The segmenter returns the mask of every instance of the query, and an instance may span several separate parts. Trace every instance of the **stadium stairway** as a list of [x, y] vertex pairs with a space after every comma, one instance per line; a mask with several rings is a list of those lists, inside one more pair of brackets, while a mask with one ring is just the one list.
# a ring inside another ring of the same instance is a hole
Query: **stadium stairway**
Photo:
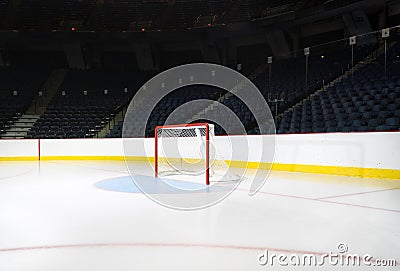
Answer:
[[40, 117], [39, 115], [32, 115], [24, 114], [18, 118], [9, 128], [8, 130], [1, 134], [1, 138], [6, 139], [22, 139], [26, 137], [29, 131]]
[[55, 94], [58, 88], [61, 84], [65, 77], [68, 71], [67, 69], [57, 69], [52, 72], [47, 79], [43, 85], [41, 89], [41, 96], [38, 91], [31, 104], [23, 115], [19, 117], [9, 129], [4, 132], [1, 136], [3, 138], [26, 138], [28, 133], [32, 128], [40, 117], [45, 111], [48, 105]]
[[126, 107], [123, 107], [122, 110], [121, 110], [109, 121], [107, 125], [104, 126], [102, 130], [98, 133], [98, 138], [102, 138], [107, 137], [108, 133], [109, 135], [116, 125], [122, 122], [123, 122], [126, 110]]
[[26, 137], [28, 133], [35, 124], [36, 122], [45, 111], [47, 106], [55, 94], [58, 88], [64, 79], [67, 73], [67, 69], [57, 69], [52, 72], [44, 83], [41, 89], [42, 91], [40, 96], [38, 91], [32, 102], [28, 108], [25, 113], [17, 117], [9, 127], [1, 133], [0, 138], [14, 138], [18, 139]]

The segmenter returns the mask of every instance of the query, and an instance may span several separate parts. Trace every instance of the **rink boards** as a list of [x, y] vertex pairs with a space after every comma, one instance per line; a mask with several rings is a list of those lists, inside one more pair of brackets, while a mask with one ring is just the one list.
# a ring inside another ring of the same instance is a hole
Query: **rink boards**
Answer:
[[[262, 149], [260, 145], [266, 137], [272, 137], [271, 135], [261, 136], [257, 135], [245, 136], [215, 136], [215, 143], [219, 153], [232, 167], [270, 168], [272, 163], [272, 170], [339, 175], [373, 178], [400, 179], [400, 153], [398, 149], [400, 142], [400, 132], [374, 132], [372, 133], [335, 133], [278, 135], [274, 136], [274, 146], [268, 146], [267, 150], [274, 152], [274, 158], [267, 161], [260, 160]], [[124, 139], [28, 139], [26, 140], [0, 140], [0, 161], [59, 160], [124, 160]], [[129, 160], [147, 161], [152, 163], [154, 159], [154, 138], [149, 138], [129, 139]], [[241, 151], [243, 139], [248, 143], [245, 150]], [[231, 145], [235, 152], [234, 159], [231, 154]]]

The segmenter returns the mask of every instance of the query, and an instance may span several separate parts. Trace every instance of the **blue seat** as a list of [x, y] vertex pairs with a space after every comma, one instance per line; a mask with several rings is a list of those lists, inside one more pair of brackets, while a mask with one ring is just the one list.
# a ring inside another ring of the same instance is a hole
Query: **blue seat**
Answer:
[[386, 121], [386, 125], [387, 125], [391, 128], [398, 128], [399, 126], [399, 119], [397, 118], [388, 118]]
[[380, 99], [382, 100], [378, 100], [380, 105], [382, 106], [380, 107], [385, 107], [389, 104], [389, 100], [387, 99]]
[[335, 107], [334, 112], [336, 115], [339, 114], [343, 113], [346, 111], [342, 108], [336, 108]]
[[352, 126], [357, 127], [363, 126], [365, 123], [365, 121], [360, 119], [357, 119], [352, 121]]
[[359, 126], [357, 130], [361, 132], [373, 131], [372, 130], [374, 129], [370, 129], [372, 128], [368, 126]]
[[368, 106], [360, 106], [358, 110], [360, 113], [364, 113], [364, 112], [368, 111]]
[[385, 125], [380, 125], [376, 127], [375, 130], [376, 131], [388, 131], [389, 130], [389, 126]]
[[350, 120], [355, 120], [360, 118], [362, 116], [357, 112], [353, 112], [355, 113], [351, 113], [349, 117]]
[[305, 128], [301, 128], [301, 132], [304, 133], [311, 133], [314, 131], [309, 127], [303, 127]]
[[363, 118], [365, 119], [369, 119], [373, 118], [376, 114], [374, 112], [368, 111], [366, 113], [365, 111], [362, 115]]
[[318, 133], [322, 133], [326, 132], [326, 129], [321, 127], [317, 127], [312, 129], [314, 131], [312, 132]]
[[389, 93], [387, 97], [389, 97], [387, 98], [392, 100], [396, 98], [397, 98], [397, 93], [393, 92], [392, 92], [390, 93]]
[[368, 126], [372, 127], [376, 127], [380, 125], [381, 124], [381, 120], [379, 119], [370, 119], [368, 122]]
[[381, 109], [381, 105], [377, 104], [379, 105], [372, 106], [374, 107], [372, 108], [374, 112], [379, 112], [383, 109]]
[[398, 105], [396, 104], [391, 104], [387, 105], [387, 110], [391, 111], [395, 111], [398, 107]]
[[336, 120], [329, 120], [331, 121], [327, 121], [325, 124], [325, 127], [329, 128], [334, 127], [338, 126], [337, 125], [337, 124]]
[[382, 119], [386, 119], [388, 117], [389, 113], [388, 111], [382, 111], [378, 112], [378, 117]]
[[329, 133], [330, 132], [337, 132], [337, 128], [335, 127], [329, 127], [325, 130]]

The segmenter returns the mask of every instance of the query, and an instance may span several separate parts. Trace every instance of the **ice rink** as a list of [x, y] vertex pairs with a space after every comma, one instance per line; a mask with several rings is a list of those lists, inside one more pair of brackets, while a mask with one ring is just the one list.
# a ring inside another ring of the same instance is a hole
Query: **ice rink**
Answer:
[[[110, 161], [46, 161], [42, 162], [0, 162], [0, 271], [22, 270], [26, 271], [119, 270], [278, 270], [399, 270], [400, 232], [400, 181], [279, 172], [272, 172], [269, 179], [258, 194], [252, 197], [248, 195], [249, 180], [244, 180], [231, 195], [217, 205], [199, 211], [181, 211], [165, 208], [155, 203], [142, 194], [132, 192], [133, 182], [126, 182], [129, 177], [124, 162]], [[294, 266], [286, 259], [287, 266], [280, 265], [277, 261], [260, 264], [267, 257], [259, 257], [264, 253], [290, 256], [313, 255], [320, 260], [324, 254], [337, 253], [340, 244], [347, 249], [345, 254], [370, 255], [374, 258], [368, 262], [373, 266], [343, 266], [326, 261], [323, 266]], [[100, 188], [98, 184], [115, 178], [126, 181], [114, 191]], [[397, 267], [376, 267], [380, 259], [395, 259]], [[152, 174], [139, 163], [138, 170]]]

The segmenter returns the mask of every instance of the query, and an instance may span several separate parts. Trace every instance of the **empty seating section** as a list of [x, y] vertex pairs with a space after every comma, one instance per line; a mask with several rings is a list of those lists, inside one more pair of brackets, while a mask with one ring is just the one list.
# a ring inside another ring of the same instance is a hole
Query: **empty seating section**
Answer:
[[[246, 130], [250, 133], [257, 133], [256, 131], [257, 127], [255, 127], [255, 119], [252, 113], [249, 109], [238, 97], [234, 96], [230, 96], [229, 98], [225, 99], [222, 103], [234, 112], [240, 120]], [[222, 134], [225, 132], [220, 129], [220, 127], [216, 126], [215, 133], [218, 134]], [[232, 119], [226, 119], [226, 116], [220, 116], [224, 119], [224, 123], [230, 123]], [[218, 112], [218, 108], [217, 107], [215, 114], [220, 115], [225, 115], [222, 110], [222, 112]], [[258, 108], [253, 108], [253, 110], [261, 110]]]
[[60, 25], [60, 29], [68, 29], [69, 26], [77, 28], [79, 30], [83, 30], [87, 29], [88, 21], [96, 5], [96, 0], [75, 1], [71, 0], [64, 0], [63, 5], [63, 10]]
[[58, 1], [31, 0], [30, 0], [23, 0], [20, 8], [20, 12], [21, 20], [20, 18], [21, 27], [28, 30], [39, 29], [53, 30], [57, 30], [60, 22], [60, 18], [58, 15], [62, 12], [62, 7]]
[[[269, 66], [266, 72], [258, 76], [254, 81], [257, 86], [263, 93], [267, 101], [277, 99], [284, 100], [278, 103], [278, 111], [280, 114], [284, 110], [300, 101], [326, 84], [330, 82], [339, 76], [351, 66], [351, 52], [348, 48], [342, 47], [334, 51], [326, 53], [313, 53], [311, 48], [311, 53], [309, 57], [307, 70], [307, 86], [306, 83], [306, 60], [301, 51], [301, 56], [293, 58], [280, 60], [274, 60], [271, 66], [271, 78], [269, 78]], [[355, 59], [356, 62], [362, 59], [374, 50], [376, 46], [364, 46], [357, 48], [357, 53]], [[275, 105], [272, 101], [269, 106], [274, 107]]]
[[[164, 125], [168, 117], [174, 110], [188, 102], [200, 99], [214, 100], [215, 101], [223, 95], [226, 94], [226, 91], [215, 87], [203, 85], [195, 85], [181, 88], [168, 95], [159, 102], [152, 112], [146, 127], [146, 136], [153, 136], [155, 127], [159, 125]], [[255, 121], [254, 117], [244, 103], [239, 100], [235, 95], [223, 100], [222, 104], [232, 110], [242, 122], [245, 128], [254, 132], [254, 129], [250, 129]], [[222, 110], [217, 107], [213, 107], [213, 109], [209, 111], [205, 117], [205, 121], [210, 122], [209, 119], [220, 118], [225, 124], [230, 123], [230, 119]], [[204, 110], [203, 104], [199, 103], [200, 104], [191, 104], [190, 110], [186, 110], [184, 118], [189, 119], [199, 112]], [[121, 120], [106, 137], [121, 137], [123, 127], [123, 123]], [[215, 133], [219, 135], [227, 133], [215, 122]], [[139, 123], [145, 120], [144, 118], [139, 118], [135, 121]], [[198, 105], [197, 108], [192, 107]]]
[[[154, 128], [158, 125], [163, 125], [169, 116], [175, 109], [188, 102], [199, 99], [209, 99], [216, 100], [224, 91], [214, 87], [202, 85], [195, 85], [181, 88], [173, 92], [162, 99], [157, 105], [154, 109], [147, 124], [146, 131], [147, 135], [152, 136], [154, 133]], [[190, 111], [191, 113], [195, 112], [195, 113], [199, 112], [205, 108], [199, 107], [198, 110], [191, 108]]]
[[[265, 1], [261, 0], [246, 0], [242, 1], [236, 1], [237, 5], [233, 5], [233, 7], [230, 11], [230, 16], [226, 16], [226, 21], [232, 22], [233, 21], [235, 22], [248, 20], [271, 16], [284, 13], [291, 11], [296, 4], [298, 5], [298, 9], [302, 7], [302, 5], [299, 5], [298, 1], [284, 0]], [[321, 3], [315, 3], [311, 6], [319, 5]]]
[[[399, 130], [400, 105], [400, 61], [395, 57], [390, 59], [387, 66], [387, 79], [384, 75], [383, 55], [366, 62], [351, 74], [315, 93], [322, 85], [324, 80], [326, 86], [350, 67], [351, 58], [346, 50], [342, 48], [331, 53], [326, 53], [322, 59], [321, 54], [311, 55], [309, 60], [308, 89], [305, 88], [305, 62], [304, 57], [286, 60], [278, 60], [273, 63], [273, 71], [270, 86], [264, 73], [254, 80], [266, 98], [272, 100], [277, 97], [286, 100], [280, 104], [280, 109], [283, 113], [276, 119], [277, 133], [347, 132], [360, 131], [382, 131]], [[71, 70], [45, 113], [39, 120], [29, 134], [30, 137], [51, 138], [76, 137], [94, 137], [112, 119], [113, 115], [124, 106], [128, 104], [134, 93], [150, 76], [116, 71], [79, 71]], [[209, 99], [216, 100], [226, 94], [225, 90], [203, 85], [182, 87], [162, 99], [152, 112], [146, 126], [146, 136], [153, 136], [156, 125], [163, 125], [172, 112], [185, 103], [198, 99]], [[234, 95], [221, 102], [236, 114], [249, 134], [257, 134], [259, 131], [253, 115], [247, 107]], [[106, 137], [122, 137], [123, 121], [118, 121]], [[359, 47], [357, 61], [365, 58], [375, 47]], [[188, 118], [205, 109], [199, 107], [188, 112]], [[206, 114], [223, 114], [219, 107], [215, 107]], [[397, 56], [400, 49], [398, 45], [391, 48], [391, 54]], [[216, 134], [226, 133], [216, 125]], [[270, 102], [271, 111], [274, 111], [274, 103]], [[127, 94], [123, 91], [125, 86], [130, 90]], [[104, 89], [108, 89], [108, 95], [104, 94]], [[86, 89], [87, 95], [83, 94]]]
[[0, 71], [0, 80], [1, 84], [0, 91], [0, 134], [10, 126], [14, 122], [16, 118], [24, 113], [32, 102], [34, 96], [41, 87], [48, 75], [48, 71], [42, 71], [38, 70], [36, 71], [16, 69], [6, 68], [2, 68]]
[[6, 12], [8, 4], [9, 1], [7, 0], [0, 0], [0, 18], [4, 18], [4, 16]]
[[[296, 2], [288, 0], [275, 0], [273, 1], [268, 1], [268, 6], [263, 10], [262, 11], [261, 16], [272, 16], [278, 14], [287, 12], [293, 10], [293, 7]], [[256, 5], [254, 8], [256, 9]]]
[[[140, 74], [133, 74], [126, 72], [94, 71], [89, 71], [71, 70], [65, 79], [46, 111], [36, 123], [28, 134], [28, 137], [35, 138], [74, 138], [93, 137], [112, 119], [113, 114], [117, 112], [130, 101], [136, 91], [146, 79], [148, 75]], [[103, 91], [107, 89], [107, 94]]]
[[[278, 119], [278, 133], [319, 132], [354, 131], [368, 131], [386, 128], [381, 125], [387, 125], [386, 130], [398, 129], [397, 122], [394, 118], [397, 116], [397, 94], [398, 90], [396, 72], [397, 64], [392, 62], [388, 68], [388, 74], [393, 74], [391, 81], [382, 79], [382, 56], [377, 61], [362, 68], [351, 77], [330, 87], [319, 95], [312, 96], [300, 106], [296, 106], [293, 110], [283, 113], [282, 120]], [[307, 97], [325, 84], [329, 83], [350, 68], [351, 58], [351, 51], [344, 48], [339, 48], [331, 53], [310, 55], [308, 67], [308, 84], [306, 89], [305, 76], [305, 56], [286, 60], [279, 60], [274, 63], [271, 83], [269, 83], [264, 73], [254, 80], [268, 101], [278, 98], [285, 100], [279, 104], [280, 112]], [[180, 93], [166, 104], [161, 103], [153, 113], [148, 124], [147, 135], [151, 135], [156, 125], [162, 125], [166, 118], [173, 109], [187, 101], [196, 99], [196, 95], [207, 94], [207, 87], [202, 87], [186, 89], [187, 92]], [[230, 97], [222, 102], [236, 113], [249, 133], [254, 134], [259, 132], [253, 116], [246, 106], [235, 97]], [[375, 45], [358, 47], [354, 58], [355, 63], [363, 59], [376, 49]], [[120, 135], [123, 123], [119, 123], [109, 136], [115, 137]], [[349, 115], [352, 111], [359, 111], [365, 115]], [[216, 134], [225, 133], [217, 127]], [[384, 110], [386, 104], [390, 106], [389, 112]], [[274, 111], [274, 103], [270, 101], [270, 105]], [[381, 101], [374, 98], [387, 97]], [[223, 95], [218, 90], [215, 95]], [[387, 99], [395, 99], [391, 104]], [[364, 122], [366, 117], [369, 123]], [[387, 119], [382, 118], [386, 115]]]
[[[16, 2], [16, 10], [19, 15], [17, 19], [18, 27], [25, 30], [68, 30], [73, 26], [78, 30], [129, 31], [139, 31], [142, 27], [152, 29], [174, 29], [198, 26], [199, 18], [205, 18], [211, 22], [218, 24], [251, 20], [287, 12], [294, 9], [310, 8], [321, 5], [321, 1], [310, 1], [276, 0], [272, 1], [254, 0], [233, 1], [229, 0], [177, 0], [173, 1], [151, 0], [86, 0], [82, 1], [64, 0], [51, 1], [43, 0], [22, 0]], [[0, 5], [0, 15], [5, 13], [9, 0], [1, 0]], [[199, 26], [208, 26], [204, 24]]]
[[[215, 16], [216, 16], [215, 20], [217, 21], [215, 22], [221, 22], [226, 14], [227, 14], [227, 11], [230, 10], [230, 9], [232, 5], [232, 1], [211, 0], [210, 0], [207, 1], [209, 12], [210, 10], [210, 15]], [[206, 15], [208, 14], [204, 14], [202, 15]]]
[[[382, 55], [371, 63], [364, 66], [348, 77], [341, 81], [331, 86], [327, 90], [314, 95], [294, 108], [283, 113], [282, 118], [279, 122], [278, 133], [321, 132], [342, 132], [365, 131], [378, 131], [399, 130], [400, 110], [400, 62], [397, 57], [389, 59], [387, 69], [387, 78], [385, 78], [384, 69], [384, 56]], [[400, 51], [400, 47], [398, 43], [391, 50], [393, 56], [397, 56]]]
[[[385, 77], [385, 60], [381, 48], [376, 52], [377, 46], [357, 46], [354, 63], [361, 61], [350, 73], [351, 53], [350, 47], [340, 47], [330, 52], [311, 52], [308, 61], [308, 76], [306, 85], [306, 61], [304, 56], [288, 59], [274, 59], [270, 77], [267, 66], [253, 81], [257, 85], [269, 104], [274, 115], [278, 133], [359, 132], [400, 130], [400, 43], [389, 42], [386, 75]], [[27, 134], [27, 138], [73, 138], [96, 137], [113, 118], [119, 112], [127, 106], [136, 92], [153, 75], [142, 72], [127, 72], [127, 70], [138, 70], [137, 66], [133, 65], [135, 55], [111, 54], [102, 59], [107, 63], [119, 62], [117, 66], [108, 65], [112, 70], [70, 70], [45, 111]], [[35, 58], [26, 58], [23, 53], [11, 60], [26, 69], [4, 68], [0, 69], [1, 86], [0, 91], [0, 128], [3, 133], [18, 116], [26, 111], [50, 75], [50, 71], [43, 68]], [[228, 96], [226, 91], [215, 87], [203, 85], [196, 85], [180, 88], [162, 99], [152, 112], [145, 128], [146, 136], [153, 136], [155, 126], [164, 124], [168, 117], [175, 109], [188, 102], [199, 99], [210, 99], [215, 101], [224, 96], [221, 102], [236, 114], [249, 134], [258, 134], [259, 131], [252, 112], [235, 96]], [[56, 69], [65, 65], [66, 59], [54, 54], [42, 60], [43, 67], [52, 67]], [[118, 123], [111, 123], [112, 129], [106, 137], [122, 137], [123, 122], [117, 119]], [[226, 122], [231, 121], [217, 105], [207, 111], [206, 119], [213, 114], [220, 117]], [[242, 56], [245, 70], [252, 70], [256, 61], [256, 55], [249, 54], [248, 62]], [[279, 105], [278, 116], [275, 116], [275, 98], [284, 100]], [[189, 118], [205, 108], [191, 108]], [[222, 128], [216, 125], [216, 134], [225, 134]], [[140, 113], [133, 121], [144, 121]], [[364, 58], [374, 50], [373, 57]], [[37, 56], [41, 57], [43, 53], [38, 51]]]
[[95, 6], [95, 0], [76, 1], [70, 0], [55, 1], [37, 0], [21, 0], [18, 7], [20, 16], [20, 20], [19, 21], [21, 28], [28, 30], [58, 30], [62, 24], [63, 21], [68, 21], [79, 22], [79, 24], [83, 26], [90, 15]]
[[[146, 136], [153, 136], [155, 127], [159, 125], [164, 125], [168, 117], [174, 110], [188, 102], [198, 99], [209, 99], [216, 100], [226, 91], [214, 87], [202, 85], [197, 85], [193, 86], [189, 86], [178, 89], [168, 95], [161, 100], [156, 106], [153, 110], [147, 123], [146, 128]], [[121, 137], [123, 125], [122, 121], [115, 126], [107, 137]], [[201, 105], [198, 110], [192, 107], [190, 109], [190, 114], [184, 117], [191, 117], [193, 113], [197, 113], [204, 109]], [[140, 117], [133, 121], [140, 123], [146, 119], [144, 118]], [[217, 131], [221, 133], [224, 131]]]
[[[111, 1], [113, 0], [105, 0], [102, 5], [98, 6], [97, 25], [98, 30], [116, 31], [139, 30], [141, 29], [141, 24], [147, 27], [152, 25], [152, 21], [160, 17], [167, 6], [167, 2], [145, 2], [134, 0], [133, 1], [127, 0]], [[150, 25], [149, 25], [145, 22], [150, 22]]]

